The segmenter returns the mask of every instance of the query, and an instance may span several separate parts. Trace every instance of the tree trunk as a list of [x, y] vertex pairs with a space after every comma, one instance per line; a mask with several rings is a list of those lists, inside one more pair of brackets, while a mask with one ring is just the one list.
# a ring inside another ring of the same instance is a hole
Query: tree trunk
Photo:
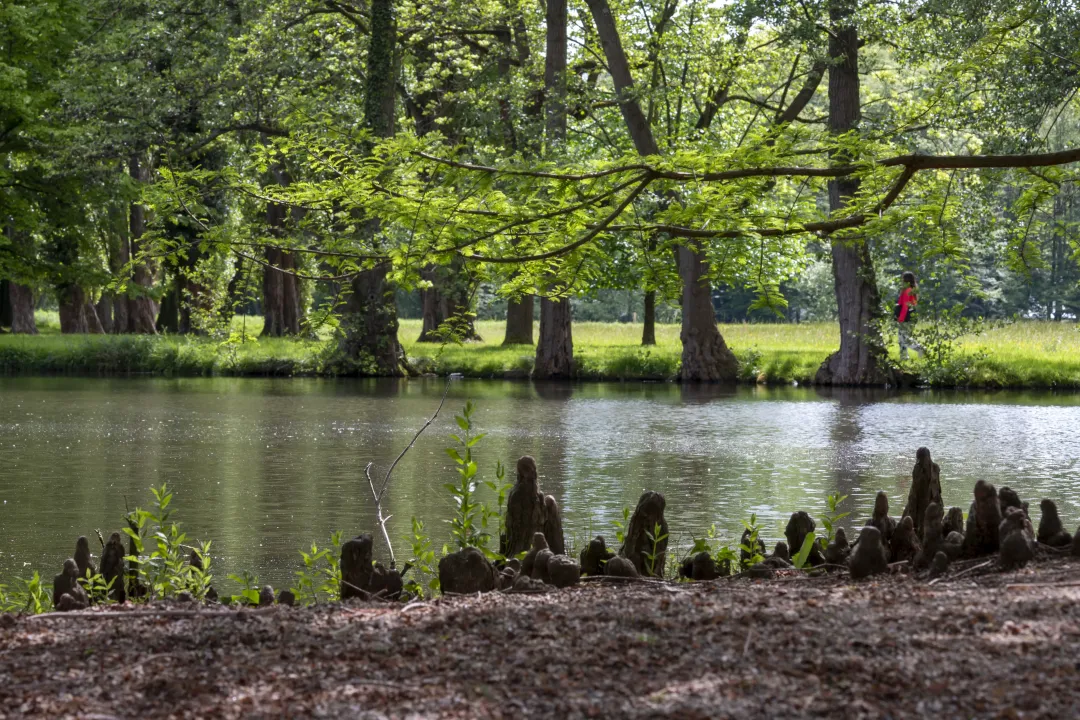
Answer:
[[385, 265], [359, 273], [352, 282], [352, 291], [341, 318], [345, 331], [340, 348], [348, 371], [364, 375], [389, 376], [404, 376], [404, 351], [398, 341], [398, 326], [393, 285], [388, 281]]
[[[683, 342], [681, 380], [689, 381], [735, 380], [738, 363], [726, 346], [717, 328], [711, 304], [711, 288], [707, 278], [708, 265], [704, 253], [683, 247], [678, 252], [683, 291], [683, 314], [681, 338]], [[639, 154], [643, 156], [659, 155], [660, 151], [648, 120], [635, 97], [631, 70], [607, 0], [587, 0], [620, 102], [620, 109], [629, 133]]]
[[[130, 312], [132, 304], [129, 292], [115, 294], [113, 304], [113, 325], [112, 332], [118, 334], [130, 332], [131, 323]], [[119, 273], [120, 269], [126, 266], [130, 259], [130, 241], [126, 234], [120, 240], [115, 266], [113, 268], [115, 274]]]
[[[383, 264], [359, 273], [352, 281], [352, 290], [342, 315], [344, 334], [339, 348], [343, 364], [361, 373], [385, 376], [400, 376], [404, 374], [404, 351], [398, 340], [398, 324], [393, 285], [387, 280], [387, 266]], [[375, 137], [390, 137], [394, 131], [395, 87], [394, 59], [396, 28], [392, 0], [372, 0], [370, 12], [370, 37], [365, 81], [364, 116], [365, 123]], [[379, 225], [378, 219], [369, 219], [362, 231], [375, 238]]]
[[59, 314], [61, 333], [66, 334], [85, 334], [89, 332], [86, 310], [87, 304], [85, 293], [81, 286], [73, 284], [61, 289], [60, 293]]
[[655, 328], [655, 306], [656, 294], [655, 290], [650, 290], [645, 292], [644, 297], [644, 320], [642, 340], [642, 345], [656, 345]]
[[524, 295], [518, 300], [508, 299], [506, 318], [506, 327], [503, 345], [520, 344], [533, 345], [534, 295]]
[[85, 305], [85, 316], [87, 324], [87, 332], [94, 334], [105, 334], [105, 330], [97, 312], [95, 305], [91, 302], [87, 301]]
[[10, 281], [8, 285], [8, 296], [11, 312], [11, 332], [15, 334], [29, 334], [34, 335], [38, 334], [34, 313], [34, 301], [33, 292], [30, 287]]
[[161, 333], [180, 333], [180, 280], [174, 277], [170, 279], [166, 272], [163, 284], [165, 288], [164, 294], [162, 295], [154, 328]]
[[95, 308], [95, 312], [101, 328], [101, 332], [105, 334], [110, 334], [114, 332], [113, 317], [113, 297], [107, 292], [103, 291], [102, 295]]
[[440, 342], [442, 338], [438, 332], [439, 328], [448, 316], [445, 299], [438, 290], [438, 267], [430, 265], [421, 271], [421, 278], [432, 283], [431, 287], [420, 290], [422, 309], [422, 330], [417, 342]]
[[[128, 314], [128, 332], [140, 334], [156, 334], [156, 318], [158, 310], [157, 304], [150, 294], [156, 272], [149, 260], [136, 261], [133, 273], [133, 295], [129, 295]], [[131, 253], [133, 257], [137, 257], [141, 248], [141, 239], [145, 231], [145, 209], [141, 204], [132, 203], [130, 207], [130, 225]], [[129, 171], [132, 178], [141, 183], [149, 181], [149, 171], [141, 162], [138, 155], [133, 155], [129, 161]]]
[[[545, 82], [547, 148], [549, 156], [562, 145], [566, 133], [567, 116], [566, 105], [567, 25], [567, 0], [547, 0], [546, 29]], [[537, 344], [533, 377], [540, 380], [572, 377], [574, 363], [570, 306], [568, 297], [557, 300], [541, 297], [539, 340]]]
[[727, 346], [717, 327], [711, 295], [711, 289], [706, 279], [708, 267], [703, 255], [686, 247], [678, 247], [679, 270], [683, 286], [681, 340], [683, 348], [680, 380], [700, 382], [733, 381], [737, 378], [738, 364], [736, 358]]
[[555, 300], [541, 297], [540, 308], [540, 337], [537, 346], [533, 376], [536, 380], [567, 379], [572, 377], [574, 366], [570, 299]]
[[[874, 323], [879, 317], [880, 302], [870, 250], [863, 236], [833, 238], [831, 244], [833, 274], [841, 334], [839, 351], [830, 356], [818, 370], [815, 381], [822, 384], [847, 385], [885, 384], [892, 379], [882, 339]], [[830, 19], [833, 27], [829, 41], [830, 62], [828, 66], [829, 108], [829, 130], [838, 135], [857, 129], [860, 119], [860, 90], [858, 70], [858, 33], [853, 24], [854, 0], [830, 0]], [[842, 178], [829, 182], [830, 212], [835, 215], [842, 211], [859, 189], [858, 179]], [[834, 162], [847, 162], [848, 158], [837, 156]]]
[[[263, 303], [264, 325], [262, 335], [275, 337], [300, 334], [303, 317], [299, 281], [294, 272], [296, 268], [296, 254], [287, 250], [267, 247], [265, 251], [265, 259], [270, 267], [264, 268]], [[272, 237], [280, 241], [284, 240], [288, 231], [288, 207], [277, 203], [268, 203], [266, 219]], [[276, 182], [283, 187], [291, 184], [291, 177], [282, 166], [275, 166], [270, 169]]]
[[[286, 334], [284, 323], [284, 291], [283, 274], [279, 269], [282, 263], [282, 252], [278, 248], [268, 247], [264, 251], [264, 258], [267, 265], [263, 269], [262, 304], [264, 323], [261, 335], [267, 337], [279, 337]], [[267, 214], [271, 215], [274, 210], [270, 209]]]

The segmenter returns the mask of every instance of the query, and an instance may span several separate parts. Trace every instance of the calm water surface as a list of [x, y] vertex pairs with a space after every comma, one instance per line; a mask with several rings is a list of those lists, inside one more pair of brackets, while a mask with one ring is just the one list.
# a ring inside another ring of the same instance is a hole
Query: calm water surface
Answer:
[[[477, 404], [475, 423], [486, 436], [475, 449], [482, 479], [494, 479], [496, 460], [512, 469], [517, 456], [530, 453], [537, 459], [542, 487], [564, 507], [568, 536], [577, 540], [599, 532], [613, 538], [612, 524], [646, 487], [665, 493], [672, 537], [685, 542], [714, 523], [721, 535], [737, 539], [741, 519], [756, 511], [769, 539], [780, 539], [788, 515], [796, 509], [820, 512], [829, 493], [850, 494], [851, 522], [868, 514], [877, 490], [889, 492], [894, 513], [903, 509], [916, 447], [928, 445], [941, 466], [945, 502], [967, 508], [973, 483], [981, 478], [1017, 489], [1024, 499], [1055, 498], [1069, 527], [1080, 523], [1080, 395], [935, 392], [909, 394], [788, 388], [695, 388], [664, 384], [602, 384], [549, 386], [497, 381], [454, 382], [443, 413], [396, 469], [386, 501], [397, 556], [407, 559], [410, 518], [416, 515], [442, 541], [452, 503], [441, 485], [454, 479], [452, 464], [443, 451], [456, 427], [452, 416], [469, 397]], [[120, 530], [125, 506], [149, 502], [148, 486], [167, 482], [175, 492], [175, 516], [192, 538], [212, 539], [218, 576], [249, 568], [275, 587], [288, 586], [300, 564], [299, 550], [341, 528], [350, 534], [374, 530], [374, 512], [362, 469], [370, 461], [383, 472], [438, 404], [444, 380], [344, 381], [305, 379], [134, 379], [0, 378], [0, 580], [37, 569], [51, 577], [71, 552], [77, 535]]]

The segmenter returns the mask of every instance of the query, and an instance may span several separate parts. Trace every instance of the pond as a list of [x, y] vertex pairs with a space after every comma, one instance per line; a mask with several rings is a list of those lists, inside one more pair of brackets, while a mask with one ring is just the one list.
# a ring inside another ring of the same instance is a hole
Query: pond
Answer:
[[[454, 481], [453, 463], [444, 452], [465, 399], [474, 400], [477, 431], [488, 433], [475, 448], [481, 479], [494, 479], [497, 460], [507, 466], [510, 481], [517, 456], [531, 453], [537, 460], [543, 490], [556, 496], [564, 511], [566, 534], [575, 546], [598, 532], [614, 541], [613, 523], [646, 487], [665, 493], [672, 539], [686, 544], [715, 524], [720, 535], [737, 541], [742, 519], [755, 512], [769, 541], [780, 539], [788, 514], [799, 508], [818, 515], [831, 492], [849, 495], [847, 525], [862, 524], [879, 489], [889, 493], [894, 515], [903, 509], [916, 447], [929, 446], [941, 468], [945, 502], [967, 508], [976, 479], [1014, 487], [1034, 508], [1041, 497], [1054, 497], [1069, 528], [1080, 522], [1080, 395], [961, 392], [895, 393], [786, 387], [698, 387], [663, 384], [536, 385], [524, 382], [459, 380], [452, 383], [443, 412], [396, 468], [385, 503], [398, 559], [408, 559], [410, 518], [421, 518], [441, 545], [453, 504], [442, 484]], [[446, 380], [183, 379], [0, 378], [0, 582], [37, 570], [50, 577], [72, 552], [77, 535], [89, 535], [96, 556], [95, 528], [105, 534], [120, 529], [125, 508], [149, 502], [148, 486], [166, 483], [175, 491], [175, 517], [192, 538], [212, 539], [217, 576], [247, 569], [277, 588], [289, 585], [301, 563], [298, 550], [325, 543], [332, 530], [375, 532], [373, 504], [362, 471], [372, 461], [380, 476], [438, 405]]]

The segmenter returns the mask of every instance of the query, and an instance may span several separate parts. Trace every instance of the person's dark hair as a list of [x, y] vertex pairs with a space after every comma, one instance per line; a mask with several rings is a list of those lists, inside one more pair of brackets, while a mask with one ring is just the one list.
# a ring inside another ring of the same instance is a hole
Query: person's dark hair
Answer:
[[916, 279], [914, 273], [907, 271], [903, 273], [902, 278], [904, 282], [913, 287], [914, 287], [916, 283]]

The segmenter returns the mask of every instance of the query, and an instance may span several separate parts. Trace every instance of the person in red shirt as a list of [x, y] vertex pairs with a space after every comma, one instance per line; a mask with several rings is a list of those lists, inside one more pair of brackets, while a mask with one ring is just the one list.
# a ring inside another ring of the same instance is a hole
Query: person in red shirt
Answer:
[[908, 356], [908, 350], [913, 349], [921, 355], [924, 350], [911, 338], [910, 327], [915, 321], [914, 313], [918, 302], [916, 287], [916, 278], [912, 272], [908, 271], [902, 275], [904, 286], [896, 303], [895, 316], [899, 324], [899, 340], [901, 360], [906, 360]]

